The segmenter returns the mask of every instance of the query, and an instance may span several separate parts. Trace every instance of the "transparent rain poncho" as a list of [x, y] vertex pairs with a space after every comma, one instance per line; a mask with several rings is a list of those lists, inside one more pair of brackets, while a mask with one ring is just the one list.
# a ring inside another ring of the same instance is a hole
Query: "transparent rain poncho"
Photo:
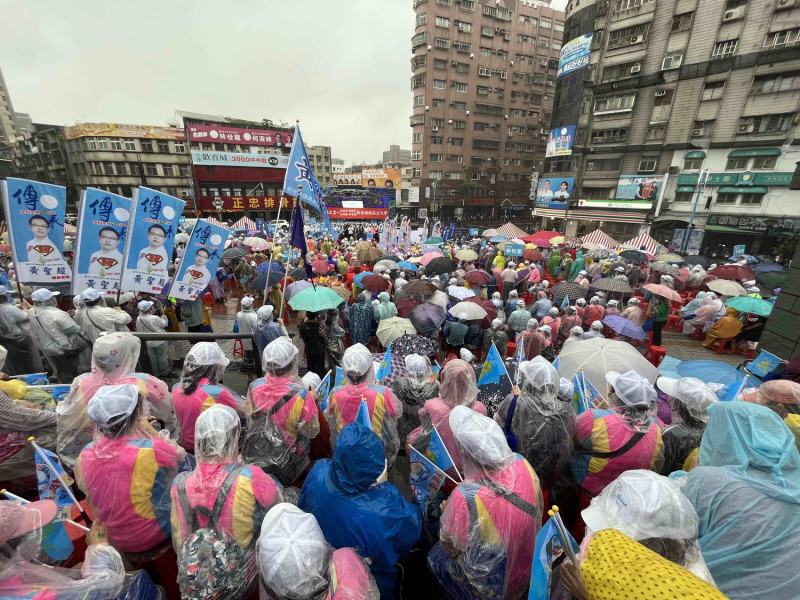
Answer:
[[[559, 480], [562, 469], [571, 461], [573, 446], [572, 442], [575, 426], [575, 414], [571, 403], [559, 400], [560, 380], [557, 370], [544, 357], [539, 356], [520, 364], [520, 383], [521, 393], [516, 402], [511, 422], [511, 430], [518, 440], [517, 452], [526, 458], [540, 479], [543, 489], [549, 489]], [[512, 393], [504, 399], [494, 416], [495, 421], [502, 427], [506, 426], [508, 413], [515, 397]]]
[[59, 356], [67, 354], [76, 354], [86, 346], [78, 335], [80, 328], [69, 315], [55, 306], [55, 299], [45, 301], [34, 302], [34, 308], [31, 312], [30, 327], [31, 333], [39, 348], [45, 356]]
[[428, 555], [428, 564], [449, 598], [521, 598], [528, 586], [534, 546], [530, 541], [535, 538], [541, 521], [542, 499], [538, 479], [530, 465], [511, 451], [500, 427], [492, 420], [460, 405], [450, 413], [450, 425], [464, 462], [464, 480], [448, 499], [440, 521], [440, 541]]
[[199, 384], [201, 379], [208, 379], [210, 383], [216, 384], [221, 380], [230, 361], [216, 342], [200, 342], [191, 347], [185, 358], [180, 384], [185, 394], [192, 394]]
[[241, 430], [241, 423], [236, 411], [227, 406], [216, 404], [207, 409], [198, 417], [195, 427], [195, 457], [198, 462], [219, 463], [235, 461], [239, 454], [239, 437]]
[[283, 503], [273, 507], [264, 519], [258, 543], [258, 561], [262, 590], [268, 600], [302, 600], [321, 597], [337, 600], [378, 600], [379, 596], [376, 584], [363, 560], [352, 549], [344, 548], [335, 551], [327, 542], [314, 516], [304, 512], [292, 505]]
[[391, 385], [392, 391], [403, 405], [403, 413], [398, 422], [398, 432], [401, 443], [405, 443], [408, 434], [415, 428], [420, 426], [419, 411], [427, 400], [438, 396], [440, 391], [439, 382], [432, 377], [432, 366], [429, 358], [416, 354], [410, 354], [405, 357], [405, 363], [407, 375], [393, 380]]
[[148, 374], [134, 372], [140, 353], [141, 341], [128, 332], [116, 332], [102, 335], [95, 341], [92, 353], [92, 371], [75, 379], [65, 400], [59, 403], [56, 410], [58, 417], [58, 453], [65, 465], [72, 466], [81, 450], [92, 441], [93, 425], [86, 412], [88, 404], [98, 389], [104, 386], [125, 383], [135, 384], [145, 399], [144, 412], [162, 421], [168, 430], [177, 435], [178, 426], [169, 389], [163, 381]]
[[674, 379], [660, 377], [657, 382], [658, 388], [672, 398], [671, 405], [674, 411], [681, 419], [674, 419], [674, 423], [665, 428], [662, 437], [664, 445], [664, 464], [660, 471], [664, 475], [683, 469], [686, 458], [699, 446], [708, 418], [707, 408], [718, 400], [713, 390], [699, 379], [689, 377]]

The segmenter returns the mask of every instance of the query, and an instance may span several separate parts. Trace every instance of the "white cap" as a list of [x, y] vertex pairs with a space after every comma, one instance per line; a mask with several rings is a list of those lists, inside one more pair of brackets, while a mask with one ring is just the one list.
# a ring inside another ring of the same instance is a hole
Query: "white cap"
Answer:
[[601, 321], [597, 320], [596, 320], [591, 324], [590, 328], [596, 331], [600, 331], [603, 329], [603, 325]]
[[479, 464], [491, 470], [502, 468], [513, 459], [514, 454], [509, 448], [503, 431], [495, 421], [465, 406], [458, 406], [452, 409], [449, 416], [449, 424], [455, 439], [462, 451], [462, 455], [466, 453]]
[[199, 342], [191, 347], [185, 358], [186, 362], [197, 366], [202, 365], [222, 365], [226, 368], [230, 361], [224, 354], [220, 346], [215, 342]]
[[299, 352], [298, 348], [292, 343], [291, 339], [286, 336], [280, 336], [268, 344], [264, 349], [262, 356], [262, 361], [265, 371], [269, 373], [276, 369], [280, 370], [289, 365]]
[[619, 272], [623, 272], [625, 271], [624, 267], [620, 266], [619, 266], [614, 270]]
[[644, 405], [651, 406], [656, 402], [657, 394], [653, 386], [644, 378], [633, 370], [621, 374], [615, 371], [608, 371], [605, 375], [606, 380], [614, 389], [618, 398], [627, 406], [632, 406]]
[[525, 306], [525, 301], [520, 299], [520, 300], [517, 301], [517, 306]]
[[87, 288], [81, 293], [81, 297], [82, 297], [84, 301], [92, 301], [97, 300], [100, 296], [99, 291], [93, 288]]
[[44, 302], [48, 301], [52, 298], [60, 294], [60, 292], [53, 292], [45, 288], [41, 288], [36, 290], [32, 293], [31, 297], [34, 302]]
[[581, 275], [586, 275], [587, 273], [587, 271], [586, 270], [582, 270], [578, 273]]
[[707, 423], [709, 419], [707, 410], [710, 405], [719, 400], [712, 389], [699, 379], [688, 377], [677, 379], [665, 377], [659, 377], [656, 383], [659, 389], [668, 395], [680, 401], [687, 409], [690, 415], [699, 421]]
[[252, 307], [254, 300], [254, 298], [246, 295], [242, 297], [241, 302], [241, 306], [244, 308], [248, 308]]
[[313, 371], [309, 371], [302, 378], [303, 385], [307, 388], [315, 389], [319, 386], [321, 382], [321, 378]]
[[153, 305], [153, 301], [143, 300], [138, 303], [137, 307], [140, 312], [145, 312], [151, 309]]
[[539, 326], [538, 331], [544, 333], [552, 334], [552, 330], [550, 326], [548, 325], [544, 325], [540, 327]]
[[257, 313], [257, 317], [261, 319], [265, 320], [271, 317], [274, 311], [274, 306], [270, 305], [264, 305], [258, 309]]
[[459, 352], [459, 356], [461, 360], [463, 360], [468, 363], [472, 363], [474, 360], [474, 356], [472, 352], [465, 348], [461, 348]]
[[137, 406], [139, 395], [138, 386], [131, 384], [122, 384], [118, 385], [104, 386], [97, 391], [88, 403], [87, 413], [91, 420], [100, 427], [107, 428], [123, 421], [129, 417]]
[[574, 391], [574, 387], [573, 383], [569, 380], [565, 378], [561, 377], [559, 381], [559, 385], [558, 398], [563, 401], [571, 401]]

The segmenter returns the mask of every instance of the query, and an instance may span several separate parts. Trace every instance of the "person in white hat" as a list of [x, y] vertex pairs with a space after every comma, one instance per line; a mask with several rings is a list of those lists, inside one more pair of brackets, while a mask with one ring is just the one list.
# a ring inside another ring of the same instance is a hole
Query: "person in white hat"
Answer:
[[590, 326], [589, 330], [581, 335], [581, 339], [586, 340], [596, 338], [603, 338], [603, 325], [601, 321], [594, 321]]
[[81, 294], [85, 309], [80, 315], [76, 315], [76, 322], [81, 328], [82, 334], [90, 343], [94, 343], [103, 332], [128, 331], [128, 325], [131, 321], [131, 316], [124, 312], [118, 307], [110, 308], [105, 305], [105, 301], [98, 290], [93, 288], [87, 288]]
[[269, 304], [261, 307], [256, 311], [257, 321], [254, 332], [258, 348], [258, 355], [262, 355], [265, 347], [270, 343], [279, 337], [288, 335], [282, 319], [275, 319], [274, 310], [274, 306]]
[[[252, 296], [246, 295], [241, 298], [241, 311], [238, 312], [236, 320], [238, 324], [239, 332], [243, 334], [252, 334], [256, 328], [257, 322], [257, 314], [253, 308], [254, 300]], [[242, 342], [244, 353], [244, 367], [249, 370], [254, 370], [257, 358], [251, 339], [243, 337]]]
[[670, 403], [673, 413], [673, 423], [664, 430], [663, 436], [665, 461], [661, 473], [665, 475], [681, 470], [687, 470], [685, 462], [692, 452], [699, 447], [702, 436], [709, 419], [707, 410], [710, 405], [718, 401], [717, 396], [713, 390], [699, 379], [688, 377], [677, 379], [659, 376], [656, 387], [670, 397]]
[[[177, 377], [172, 368], [172, 361], [169, 355], [169, 342], [165, 340], [149, 340], [145, 342], [150, 363], [150, 373], [158, 377], [166, 377], [173, 378]], [[155, 307], [153, 301], [143, 300], [138, 303], [138, 316], [136, 322], [136, 332], [164, 334], [169, 321], [165, 316], [155, 314]]]
[[31, 297], [35, 307], [31, 311], [30, 332], [39, 349], [54, 367], [58, 381], [62, 383], [71, 383], [79, 374], [88, 370], [91, 354], [88, 343], [80, 336], [80, 326], [65, 312], [57, 308], [55, 299], [58, 293], [42, 288], [34, 291]]

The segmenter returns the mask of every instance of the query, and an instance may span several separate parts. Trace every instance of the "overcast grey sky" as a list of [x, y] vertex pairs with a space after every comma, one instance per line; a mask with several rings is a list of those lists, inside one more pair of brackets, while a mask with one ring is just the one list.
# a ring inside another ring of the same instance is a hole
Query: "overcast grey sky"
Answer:
[[[411, 0], [172, 0], [139, 0], [133, 3], [102, 0], [38, 0], [31, 2], [0, 0], [0, 64], [16, 111], [30, 113], [35, 122], [67, 125], [82, 121], [93, 121], [161, 125], [178, 109], [257, 120], [264, 118], [290, 123], [299, 118], [306, 143], [331, 145], [334, 156], [350, 161], [380, 162], [381, 152], [394, 143], [410, 149], [410, 39], [414, 32], [414, 15]], [[562, 10], [567, 0], [555, 0], [553, 6]]]

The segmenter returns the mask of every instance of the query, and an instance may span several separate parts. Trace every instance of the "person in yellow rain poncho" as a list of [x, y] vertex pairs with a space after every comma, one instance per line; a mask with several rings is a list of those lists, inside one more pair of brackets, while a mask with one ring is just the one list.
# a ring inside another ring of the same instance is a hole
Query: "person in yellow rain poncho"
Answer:
[[506, 265], [506, 257], [501, 249], [496, 256], [493, 261], [493, 266], [501, 270], [501, 271], [505, 269]]
[[735, 308], [728, 307], [726, 316], [718, 320], [708, 331], [706, 335], [706, 339], [702, 344], [703, 347], [710, 348], [716, 347], [722, 339], [734, 338], [741, 332], [743, 325], [739, 318], [739, 313]]

